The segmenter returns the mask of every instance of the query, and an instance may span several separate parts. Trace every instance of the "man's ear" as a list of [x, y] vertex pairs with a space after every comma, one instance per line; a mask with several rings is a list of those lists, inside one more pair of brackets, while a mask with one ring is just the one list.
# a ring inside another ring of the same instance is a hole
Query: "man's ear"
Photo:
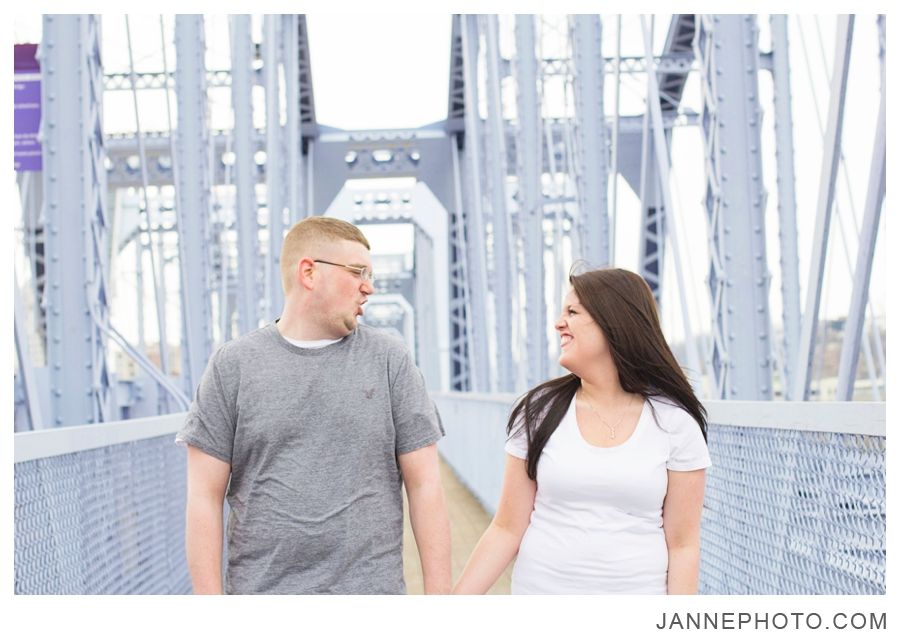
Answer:
[[316, 265], [313, 259], [308, 257], [303, 257], [298, 263], [295, 272], [296, 281], [305, 289], [311, 289], [314, 284], [316, 276]]

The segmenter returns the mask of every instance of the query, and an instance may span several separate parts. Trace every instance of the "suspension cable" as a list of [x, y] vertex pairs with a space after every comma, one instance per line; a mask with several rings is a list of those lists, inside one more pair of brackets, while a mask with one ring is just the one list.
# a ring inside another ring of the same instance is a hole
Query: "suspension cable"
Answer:
[[[843, 150], [840, 148], [839, 163], [847, 192], [850, 205], [851, 218], [853, 225], [853, 230], [858, 242], [860, 235], [860, 227], [849, 173]], [[880, 371], [885, 372], [885, 355], [879, 332], [870, 321], [870, 329], [876, 344], [876, 352], [878, 356]], [[827, 58], [825, 52], [820, 25], [819, 16], [814, 16], [819, 51], [823, 67], [828, 73]], [[848, 268], [852, 272], [853, 268], [847, 245], [847, 240], [841, 215], [840, 217], [841, 231]], [[874, 321], [875, 316], [874, 305], [871, 298], [867, 296], [867, 302], [870, 318]], [[880, 394], [876, 390], [875, 394], [880, 398]], [[866, 357], [872, 357], [870, 352]], [[876, 376], [878, 372], [876, 368]]]
[[[812, 67], [802, 24], [798, 15], [797, 22], [800, 35], [804, 61], [809, 82], [819, 134], [824, 139], [824, 126], [819, 104], [818, 92], [813, 80]], [[873, 391], [873, 395], [880, 399], [880, 393], [877, 382], [878, 372], [872, 359], [872, 349], [867, 335], [862, 341], [863, 352]], [[838, 221], [838, 228], [841, 238], [843, 250], [848, 271], [852, 274], [853, 268], [847, 244], [846, 235], [841, 208], [836, 198], [833, 204]], [[868, 303], [870, 315], [874, 319], [874, 308], [870, 297]], [[843, 152], [839, 148], [839, 164], [846, 169], [843, 159]], [[826, 76], [828, 76], [827, 61], [823, 60]], [[878, 340], [880, 347], [880, 334]], [[873, 328], [870, 322], [870, 330]]]
[[[166, 335], [165, 315], [158, 280], [164, 273], [157, 273], [158, 261], [152, 235], [148, 197], [147, 193], [149, 182], [146, 165], [146, 153], [140, 125], [136, 79], [129, 19], [126, 14], [125, 21], [131, 89], [135, 114], [135, 133], [137, 138], [142, 184], [140, 190], [146, 228], [147, 240], [151, 263], [151, 268], [157, 316], [159, 340], [160, 368], [163, 373], [168, 375], [168, 345]], [[143, 291], [138, 292], [142, 295]]]

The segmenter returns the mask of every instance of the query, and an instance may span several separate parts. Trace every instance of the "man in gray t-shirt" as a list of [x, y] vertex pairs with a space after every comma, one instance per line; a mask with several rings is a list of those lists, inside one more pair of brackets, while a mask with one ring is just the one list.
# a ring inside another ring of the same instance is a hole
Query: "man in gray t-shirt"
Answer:
[[[338, 594], [405, 593], [402, 560], [403, 507], [400, 482], [406, 485], [414, 534], [420, 552], [426, 593], [450, 591], [450, 535], [435, 446], [443, 431], [421, 374], [401, 340], [356, 322], [372, 289], [369, 244], [355, 226], [331, 218], [310, 217], [294, 226], [285, 238], [281, 258], [285, 303], [280, 320], [223, 345], [211, 358], [185, 423], [175, 440], [188, 445], [187, 555], [195, 593], [334, 593]], [[222, 549], [222, 504], [226, 495], [230, 508], [227, 530], [227, 570], [223, 586], [220, 564]]]

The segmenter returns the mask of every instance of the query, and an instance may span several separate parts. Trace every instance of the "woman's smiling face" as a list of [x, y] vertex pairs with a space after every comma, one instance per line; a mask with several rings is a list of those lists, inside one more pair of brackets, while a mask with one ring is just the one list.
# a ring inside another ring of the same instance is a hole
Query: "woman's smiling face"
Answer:
[[608, 356], [608, 345], [604, 333], [588, 312], [580, 303], [574, 289], [570, 289], [563, 301], [562, 311], [555, 325], [560, 337], [560, 349], [559, 364], [576, 375], [582, 376], [579, 371], [584, 371], [586, 367]]

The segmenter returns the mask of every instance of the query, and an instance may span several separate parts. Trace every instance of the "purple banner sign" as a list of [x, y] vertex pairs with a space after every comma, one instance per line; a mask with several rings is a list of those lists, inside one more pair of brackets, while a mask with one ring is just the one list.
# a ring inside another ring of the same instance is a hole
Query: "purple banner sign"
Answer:
[[35, 57], [37, 45], [32, 44], [14, 45], [14, 61], [15, 65], [14, 82], [14, 167], [16, 171], [42, 171], [41, 143], [38, 138], [41, 116], [41, 76], [38, 62]]

